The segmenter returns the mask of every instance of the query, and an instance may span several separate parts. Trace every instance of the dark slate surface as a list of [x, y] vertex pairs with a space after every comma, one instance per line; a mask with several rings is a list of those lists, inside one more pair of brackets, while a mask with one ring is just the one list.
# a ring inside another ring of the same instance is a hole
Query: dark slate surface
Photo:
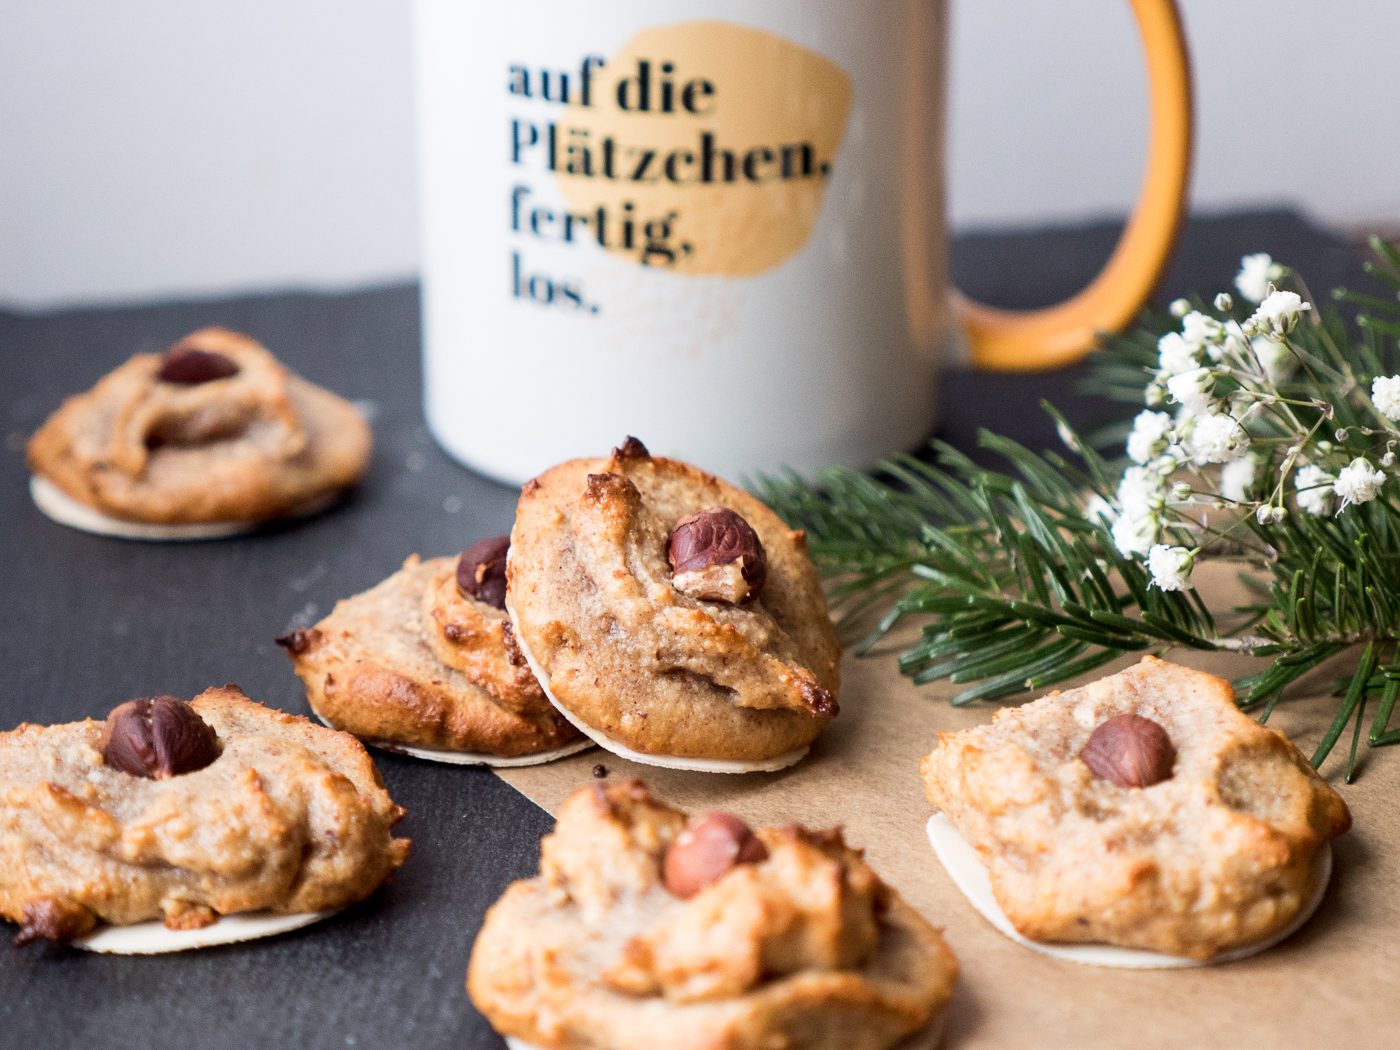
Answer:
[[[120, 700], [165, 692], [188, 697], [209, 685], [235, 681], [257, 700], [307, 714], [299, 683], [272, 637], [323, 616], [338, 598], [366, 588], [395, 569], [407, 553], [444, 554], [511, 527], [515, 493], [460, 468], [433, 444], [420, 417], [416, 287], [402, 286], [346, 295], [291, 294], [26, 317], [0, 312], [0, 405], [7, 448], [0, 462], [0, 727], [102, 716]], [[538, 838], [551, 827], [546, 815], [486, 771], [431, 765], [376, 752], [390, 794], [409, 811], [399, 831], [415, 840], [412, 856], [396, 878], [373, 898], [326, 923], [276, 939], [159, 958], [106, 957], [42, 945], [0, 952], [0, 1046], [160, 1049], [181, 1047], [501, 1047], [464, 995], [463, 978], [472, 940], [485, 910], [510, 882], [536, 871]], [[341, 507], [316, 519], [251, 537], [209, 543], [154, 545], [94, 537], [49, 523], [31, 506], [27, 492], [22, 443], [66, 394], [86, 388], [135, 350], [161, 350], [186, 332], [210, 323], [255, 334], [306, 378], [377, 406], [375, 461], [363, 488]], [[1048, 302], [1079, 287], [1107, 257], [1118, 227], [1107, 223], [1073, 229], [959, 239], [953, 268], [964, 291], [995, 305], [1025, 306]], [[1164, 290], [1163, 301], [1193, 288], [1208, 294], [1228, 286], [1242, 253], [1264, 249], [1306, 271], [1316, 290], [1359, 279], [1359, 260], [1351, 249], [1287, 212], [1194, 220]], [[1041, 448], [1055, 439], [1037, 404], [1046, 396], [1086, 422], [1105, 408], [1073, 393], [1074, 369], [1032, 377], [953, 374], [945, 379], [941, 436], [966, 449], [982, 424]]]

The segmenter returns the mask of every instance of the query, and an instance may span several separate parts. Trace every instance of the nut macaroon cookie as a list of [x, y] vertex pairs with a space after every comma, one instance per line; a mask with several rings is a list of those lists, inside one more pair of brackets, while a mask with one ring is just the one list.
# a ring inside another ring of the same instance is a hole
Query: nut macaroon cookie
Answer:
[[16, 945], [40, 939], [117, 952], [171, 951], [274, 933], [306, 924], [367, 897], [405, 861], [410, 842], [390, 835], [404, 811], [392, 802], [363, 746], [352, 737], [252, 702], [234, 685], [206, 690], [189, 703], [170, 696], [130, 701], [114, 709], [106, 720], [46, 726], [24, 724], [0, 737], [0, 916], [20, 924]]
[[218, 328], [204, 328], [184, 338], [163, 354], [138, 354], [100, 380], [90, 391], [68, 398], [29, 441], [27, 455], [34, 501], [52, 519], [91, 532], [140, 539], [197, 539], [236, 534], [272, 520], [304, 515], [325, 508], [362, 477], [369, 463], [372, 440], [368, 424], [349, 402], [293, 374], [251, 337]]
[[524, 765], [547, 761], [593, 746], [547, 700], [516, 645], [511, 623], [503, 609], [508, 536], [482, 540], [455, 558], [407, 559], [399, 570], [369, 590], [337, 603], [331, 614], [311, 628], [294, 630], [278, 639], [305, 685], [309, 704], [321, 720], [380, 748], [453, 764]]
[[816, 568], [806, 553], [804, 533], [790, 529], [758, 499], [688, 464], [650, 455], [642, 443], [631, 437], [609, 457], [565, 462], [524, 484], [510, 546], [506, 605], [521, 649], [549, 698], [576, 726], [605, 748], [637, 762], [720, 772], [778, 769], [796, 762], [838, 710], [840, 652]]
[[943, 1009], [952, 994], [960, 967], [939, 932], [886, 885], [837, 831], [810, 831], [797, 826], [753, 830], [731, 813], [686, 814], [655, 799], [639, 780], [580, 788], [561, 806], [555, 830], [541, 842], [540, 876], [514, 883], [488, 912], [473, 948], [466, 982], [472, 1001], [512, 1047], [548, 1047], [554, 1050], [742, 1050], [866, 1050], [935, 1045]]
[[1239, 711], [1228, 681], [1147, 656], [1139, 664], [1088, 685], [997, 712], [992, 724], [940, 735], [940, 746], [920, 763], [928, 798], [976, 851], [985, 867], [995, 902], [1015, 930], [1030, 941], [1114, 945], [1200, 961], [1263, 948], [1301, 923], [1320, 900], [1330, 869], [1330, 840], [1349, 829], [1347, 805], [1285, 736]]

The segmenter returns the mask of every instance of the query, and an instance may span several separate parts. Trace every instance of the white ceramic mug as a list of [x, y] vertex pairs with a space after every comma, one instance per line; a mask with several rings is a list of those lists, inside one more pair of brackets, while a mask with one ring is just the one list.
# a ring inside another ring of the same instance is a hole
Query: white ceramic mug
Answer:
[[1173, 0], [1133, 0], [1147, 49], [1154, 110], [1147, 185], [1114, 257], [1094, 284], [1066, 305], [1020, 315], [961, 301], [949, 288], [944, 198], [946, 0], [539, 0], [526, 8], [471, 0], [416, 0], [425, 406], [430, 429], [450, 454], [487, 475], [517, 483], [566, 458], [602, 454], [632, 433], [658, 454], [678, 456], [729, 478], [790, 466], [806, 474], [832, 461], [862, 466], [925, 438], [934, 424], [937, 367], [964, 333], [975, 365], [1031, 369], [1069, 361], [1089, 347], [1096, 331], [1120, 327], [1139, 309], [1165, 264], [1179, 226], [1190, 155], [1190, 91], [1184, 47]]

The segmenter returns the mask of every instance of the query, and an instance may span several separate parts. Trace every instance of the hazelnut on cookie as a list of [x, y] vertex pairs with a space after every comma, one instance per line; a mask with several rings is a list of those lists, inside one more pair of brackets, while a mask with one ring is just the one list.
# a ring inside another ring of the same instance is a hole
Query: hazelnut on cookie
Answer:
[[[207, 690], [189, 702], [168, 696], [130, 701], [114, 709], [106, 720], [47, 726], [24, 724], [0, 738], [0, 914], [21, 926], [15, 945], [39, 939], [61, 942], [89, 935], [100, 923], [119, 928], [161, 920], [168, 931], [194, 931], [252, 911], [287, 917], [288, 922], [265, 921], [258, 936], [305, 924], [301, 917], [338, 910], [368, 896], [406, 860], [410, 842], [390, 835], [404, 811], [391, 801], [364, 748], [354, 738], [252, 702], [235, 685]], [[157, 929], [153, 947], [134, 947], [134, 951], [174, 950], [187, 945], [161, 937]]]
[[574, 1050], [753, 1050], [886, 1050], [915, 1032], [930, 1037], [953, 990], [960, 967], [940, 934], [877, 876], [837, 830], [814, 832], [796, 826], [752, 830], [733, 814], [707, 813], [691, 817], [655, 799], [640, 780], [581, 788], [563, 804], [554, 832], [542, 841], [539, 877], [514, 883], [490, 910], [473, 948], [466, 985], [474, 1004], [512, 1045]]
[[523, 486], [511, 542], [506, 602], [521, 649], [551, 700], [583, 731], [606, 748], [639, 762], [720, 771], [780, 768], [798, 760], [838, 709], [840, 652], [817, 571], [806, 553], [804, 533], [791, 530], [758, 499], [688, 464], [651, 455], [638, 440], [630, 438], [608, 458], [575, 460], [556, 466]]
[[305, 684], [310, 705], [324, 722], [384, 748], [446, 762], [515, 765], [546, 761], [591, 746], [548, 702], [516, 645], [511, 623], [503, 609], [508, 536], [480, 541], [457, 558], [407, 559], [401, 569], [368, 591], [338, 602], [331, 614], [312, 628], [295, 630], [278, 639]]
[[1146, 656], [1139, 664], [1086, 686], [999, 711], [990, 725], [940, 735], [940, 746], [920, 763], [928, 797], [981, 857], [997, 904], [1018, 933], [1037, 942], [1098, 942], [1202, 960], [1264, 944], [1305, 920], [1325, 884], [1330, 841], [1350, 828], [1348, 807], [1283, 734], [1260, 724], [1238, 709], [1228, 681]]
[[87, 392], [67, 399], [28, 443], [32, 495], [42, 511], [65, 524], [107, 534], [150, 539], [198, 538], [244, 531], [269, 520], [305, 514], [324, 507], [361, 478], [369, 462], [372, 441], [368, 424], [349, 402], [292, 374], [253, 338], [223, 329], [207, 327], [184, 338], [164, 354], [136, 354]]

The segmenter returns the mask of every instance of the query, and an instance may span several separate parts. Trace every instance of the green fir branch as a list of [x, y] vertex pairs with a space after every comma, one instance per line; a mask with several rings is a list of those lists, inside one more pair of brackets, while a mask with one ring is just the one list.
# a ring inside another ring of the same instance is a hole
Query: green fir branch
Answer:
[[[1370, 400], [1371, 381], [1395, 371], [1400, 301], [1338, 289], [1332, 301], [1358, 307], [1355, 341], [1335, 307], [1317, 311], [1284, 338], [1294, 366], [1258, 411], [1243, 414], [1258, 469], [1247, 505], [1220, 498], [1213, 475], [1194, 467], [1190, 503], [1209, 512], [1163, 511], [1159, 539], [1201, 558], [1222, 557], [1242, 563], [1249, 603], [1234, 610], [1210, 610], [1195, 589], [1163, 590], [1138, 556], [1121, 554], [1102, 510], [1112, 501], [1127, 460], [1104, 458], [1121, 447], [1131, 423], [1081, 437], [1048, 405], [1072, 456], [1036, 452], [984, 430], [977, 444], [1008, 462], [1006, 473], [987, 469], [940, 441], [931, 445], [931, 461], [902, 453], [881, 464], [874, 476], [832, 466], [810, 481], [792, 472], [758, 478], [753, 488], [791, 527], [804, 529], [844, 637], [863, 656], [906, 620], [918, 624], [918, 638], [897, 655], [898, 669], [919, 685], [945, 680], [962, 687], [950, 702], [1003, 701], [1077, 677], [1128, 653], [1164, 654], [1176, 648], [1243, 653], [1259, 659], [1261, 669], [1235, 682], [1239, 705], [1266, 721], [1291, 685], [1329, 659], [1359, 647], [1360, 663], [1341, 691], [1335, 716], [1312, 758], [1320, 766], [1352, 725], [1345, 777], [1352, 780], [1368, 701], [1378, 701], [1366, 740], [1371, 748], [1400, 742], [1400, 726], [1391, 729], [1400, 683], [1400, 483], [1388, 474], [1377, 498], [1336, 513], [1307, 512], [1292, 500], [1298, 468], [1305, 457], [1335, 465], [1363, 455], [1376, 460], [1400, 443], [1400, 429], [1381, 418]], [[1146, 315], [1138, 332], [1108, 341], [1093, 357], [1091, 389], [1111, 399], [1142, 405], [1158, 383], [1158, 340], [1175, 326], [1171, 317]], [[1249, 408], [1248, 378], [1222, 365], [1214, 396]], [[1400, 251], [1372, 240], [1383, 266], [1367, 267], [1400, 292]], [[1222, 298], [1213, 317], [1242, 324], [1250, 315]], [[1210, 307], [1194, 298], [1188, 306], [1203, 313]]]

